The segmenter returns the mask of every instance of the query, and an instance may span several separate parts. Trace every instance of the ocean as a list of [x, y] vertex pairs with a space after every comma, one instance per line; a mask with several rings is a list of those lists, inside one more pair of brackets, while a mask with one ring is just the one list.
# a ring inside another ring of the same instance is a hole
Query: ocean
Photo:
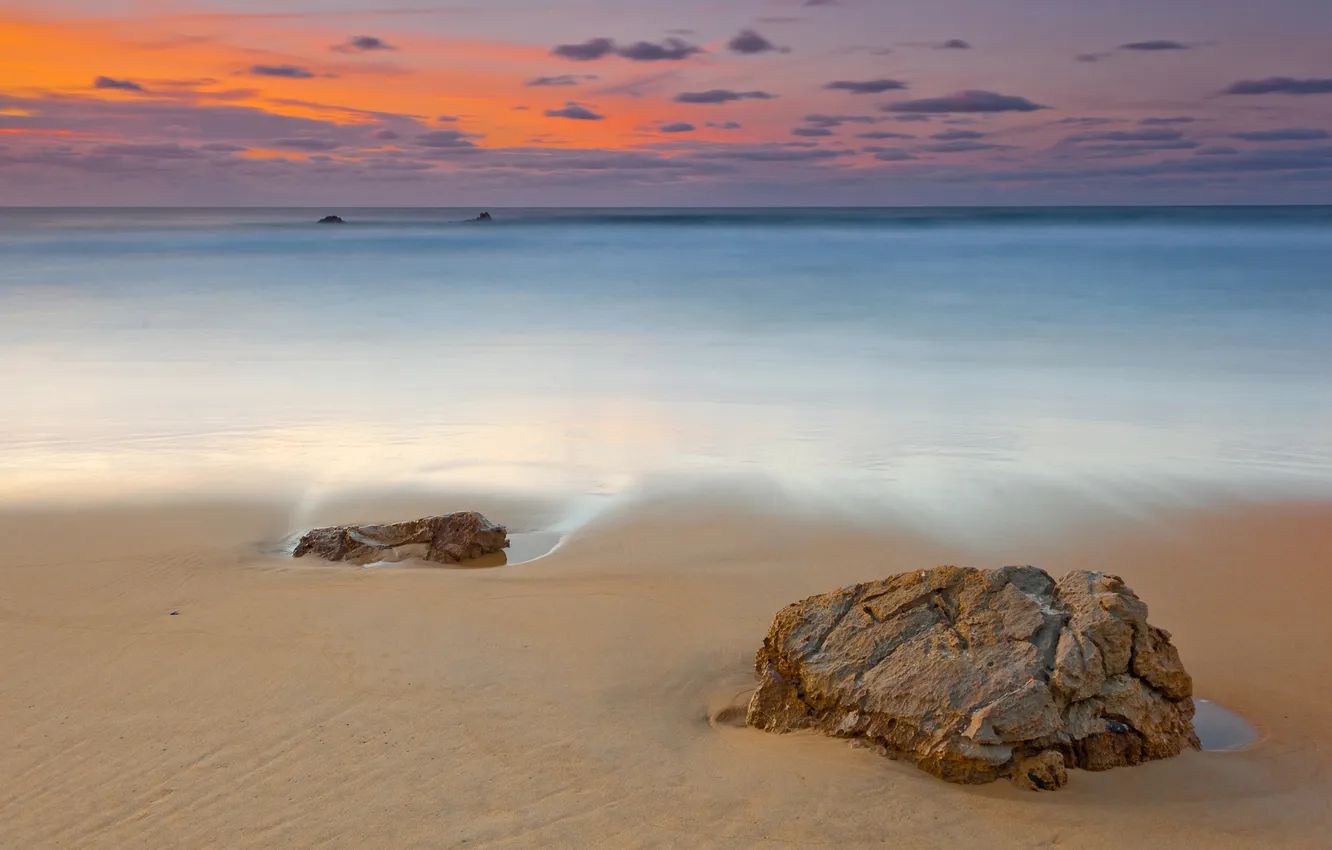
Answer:
[[[176, 493], [280, 492], [307, 499], [355, 488], [493, 489], [587, 501], [683, 487], [738, 494], [759, 489], [858, 511], [885, 506], [956, 517], [1014, 504], [1039, 490], [1053, 511], [1070, 495], [1131, 512], [1164, 498], [1326, 495], [1332, 488], [1332, 207], [1108, 208], [685, 210], [491, 210], [493, 223], [463, 223], [479, 209], [0, 209], [0, 500], [26, 502]], [[347, 224], [315, 224], [332, 212]]]

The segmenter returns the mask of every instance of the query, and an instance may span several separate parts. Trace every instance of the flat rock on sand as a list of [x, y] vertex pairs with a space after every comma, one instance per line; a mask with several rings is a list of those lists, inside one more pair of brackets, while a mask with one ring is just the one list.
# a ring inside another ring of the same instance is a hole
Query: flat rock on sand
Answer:
[[836, 736], [864, 740], [941, 778], [957, 783], [982, 784], [1006, 776], [1022, 787], [1051, 791], [1067, 782], [1067, 767], [1100, 770], [1174, 756], [1199, 743], [1193, 729], [1192, 681], [1166, 631], [1147, 624], [1147, 606], [1116, 575], [1073, 571], [1057, 582], [1037, 567], [1011, 567], [989, 570], [944, 566], [847, 588], [794, 603], [778, 613], [755, 663], [760, 685], [749, 706], [747, 722], [775, 733], [811, 728]]
[[332, 561], [349, 561], [360, 564], [418, 558], [445, 564], [454, 564], [502, 551], [509, 546], [506, 527], [492, 523], [478, 512], [460, 512], [447, 515], [428, 517], [406, 522], [382, 525], [342, 526], [315, 529], [303, 535], [293, 552], [293, 558], [311, 554]]

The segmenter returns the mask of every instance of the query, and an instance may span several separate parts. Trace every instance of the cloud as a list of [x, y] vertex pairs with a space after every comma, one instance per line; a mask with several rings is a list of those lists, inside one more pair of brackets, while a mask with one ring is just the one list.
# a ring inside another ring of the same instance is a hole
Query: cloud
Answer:
[[1327, 94], [1332, 93], [1332, 78], [1313, 78], [1299, 79], [1288, 77], [1272, 77], [1259, 80], [1243, 80], [1233, 83], [1221, 93], [1227, 95], [1258, 95], [1279, 93], [1283, 94], [1298, 95]]
[[763, 148], [746, 148], [729, 150], [709, 151], [695, 155], [701, 159], [742, 160], [753, 162], [802, 162], [825, 161], [855, 154], [853, 150], [831, 150], [823, 148], [787, 148], [765, 147]]
[[935, 46], [938, 49], [953, 49], [964, 50], [971, 49], [972, 45], [967, 41], [960, 39], [949, 39]]
[[738, 122], [732, 121], [727, 121], [723, 122], [708, 122], [704, 125], [709, 128], [724, 130], [734, 130], [741, 129], [742, 125]]
[[833, 131], [825, 127], [798, 127], [791, 130], [792, 135], [803, 137], [826, 137], [835, 135]]
[[1193, 45], [1171, 40], [1147, 40], [1120, 45], [1117, 49], [1124, 50], [1146, 52], [1171, 51], [1192, 49]]
[[697, 129], [695, 125], [685, 122], [675, 122], [662, 125], [658, 128], [661, 133], [686, 133], [693, 132]]
[[416, 144], [423, 147], [446, 150], [451, 149], [468, 149], [477, 147], [467, 138], [467, 134], [457, 130], [437, 130], [415, 136]]
[[1332, 145], [1311, 148], [1291, 149], [1268, 149], [1235, 155], [1203, 156], [1162, 160], [1157, 162], [1109, 167], [1070, 169], [1035, 169], [1006, 172], [992, 172], [985, 175], [986, 181], [999, 181], [1082, 180], [1104, 178], [1254, 174], [1261, 173], [1323, 171], [1332, 170]]
[[666, 38], [662, 43], [640, 41], [627, 45], [618, 45], [610, 38], [599, 37], [581, 43], [558, 45], [551, 51], [553, 55], [576, 61], [594, 61], [613, 55], [633, 61], [643, 62], [666, 61], [680, 61], [703, 52], [702, 48], [675, 37]]
[[861, 139], [876, 140], [901, 139], [905, 140], [917, 138], [911, 134], [882, 131], [874, 131], [860, 134], [856, 137]]
[[336, 140], [321, 138], [297, 137], [291, 138], [278, 139], [272, 142], [273, 147], [305, 151], [326, 151], [335, 149], [345, 146]]
[[777, 96], [761, 91], [738, 92], [724, 89], [714, 89], [700, 92], [685, 92], [679, 94], [673, 99], [677, 102], [691, 104], [719, 104], [748, 99], [757, 100], [766, 100], [773, 99]]
[[874, 80], [860, 81], [840, 80], [831, 82], [825, 85], [824, 89], [845, 91], [855, 94], [875, 94], [897, 90], [903, 90], [908, 87], [906, 83], [894, 79], [883, 78]]
[[1087, 145], [1077, 148], [1080, 154], [1096, 158], [1112, 158], [1136, 156], [1151, 152], [1177, 150], [1192, 150], [1200, 147], [1200, 142], [1184, 139], [1175, 140], [1119, 143], [1110, 143]]
[[1248, 131], [1232, 133], [1231, 138], [1247, 141], [1260, 142], [1308, 141], [1325, 140], [1332, 136], [1327, 130], [1311, 128], [1280, 128], [1282, 129]]
[[845, 123], [873, 124], [879, 120], [872, 116], [816, 114], [805, 115], [803, 121], [816, 126], [827, 127], [838, 127]]
[[780, 48], [754, 30], [745, 28], [728, 42], [728, 49], [735, 53], [749, 55], [775, 51], [787, 52], [785, 48]]
[[1194, 156], [1228, 156], [1240, 154], [1235, 147], [1223, 146], [1211, 146], [1198, 148], [1194, 152]]
[[1050, 122], [1054, 125], [1100, 126], [1110, 124], [1121, 123], [1123, 119], [1108, 118], [1102, 117], [1069, 117]]
[[632, 61], [680, 61], [702, 52], [702, 48], [688, 43], [678, 38], [670, 37], [663, 44], [641, 41], [616, 49], [616, 55]]
[[930, 138], [939, 141], [973, 140], [982, 138], [987, 135], [981, 132], [957, 129], [951, 129], [931, 135]]
[[1068, 137], [1063, 141], [1076, 143], [1081, 142], [1150, 142], [1173, 141], [1182, 138], [1182, 134], [1179, 130], [1167, 129], [1113, 131], [1083, 134]]
[[346, 42], [332, 47], [333, 51], [344, 53], [358, 53], [378, 51], [392, 51], [397, 49], [378, 37], [361, 35], [349, 37]]
[[385, 128], [377, 131], [372, 134], [374, 138], [381, 140], [395, 140], [400, 138], [400, 134], [392, 129]]
[[577, 120], [587, 120], [592, 121], [603, 120], [605, 116], [598, 114], [575, 102], [568, 102], [564, 108], [556, 110], [548, 110], [543, 113], [547, 117], [556, 117]]
[[1141, 119], [1138, 123], [1143, 126], [1163, 126], [1193, 123], [1196, 119], [1186, 116], [1175, 116], [1173, 117], [1150, 117]]
[[436, 120], [442, 123], [454, 123], [460, 120], [460, 116], [446, 115], [439, 115]]
[[145, 93], [145, 89], [140, 85], [131, 81], [125, 80], [120, 80], [104, 76], [99, 76], [94, 80], [93, 87], [100, 90], [118, 90]]
[[578, 61], [592, 61], [600, 59], [611, 54], [615, 51], [615, 44], [610, 38], [595, 38], [579, 44], [569, 44], [559, 45], [552, 49], [552, 53], [563, 58]]
[[585, 81], [598, 80], [598, 75], [585, 75], [563, 74], [565, 75], [543, 76], [527, 81], [524, 85], [530, 87], [553, 87], [576, 86]]
[[873, 154], [876, 160], [887, 162], [895, 162], [913, 160], [917, 159], [914, 155], [905, 149], [899, 148], [867, 147], [864, 152]]
[[905, 101], [884, 105], [881, 109], [888, 112], [923, 114], [972, 113], [1029, 112], [1048, 108], [1023, 97], [1006, 95], [980, 90], [968, 90], [941, 97]]
[[315, 77], [314, 73], [303, 67], [291, 65], [256, 65], [251, 67], [250, 74], [254, 76], [272, 77], [292, 79], [309, 79]]
[[154, 143], [144, 144], [117, 143], [101, 146], [98, 150], [104, 154], [162, 159], [179, 159], [196, 157], [200, 155], [197, 149], [182, 146], [176, 143]]
[[806, 1], [802, 4], [807, 7], [832, 6], [839, 4], [838, 0], [804, 0]]
[[199, 150], [210, 152], [233, 153], [245, 152], [249, 149], [246, 147], [229, 143], [215, 142], [199, 145]]
[[961, 140], [920, 146], [919, 150], [932, 153], [957, 153], [996, 150], [1005, 150], [1012, 149], [1011, 146], [968, 140]]

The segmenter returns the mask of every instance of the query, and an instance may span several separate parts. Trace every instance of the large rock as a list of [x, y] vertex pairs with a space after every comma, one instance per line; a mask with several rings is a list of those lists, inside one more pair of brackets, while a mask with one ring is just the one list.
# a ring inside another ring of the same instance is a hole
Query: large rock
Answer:
[[1192, 683], [1167, 632], [1147, 623], [1147, 606], [1117, 576], [1075, 570], [1058, 582], [1034, 566], [984, 570], [945, 566], [846, 588], [795, 603], [778, 612], [755, 662], [760, 684], [749, 705], [747, 722], [774, 733], [813, 728], [834, 736], [860, 739], [948, 781], [976, 784], [1010, 776], [1019, 786], [1045, 790], [1063, 786], [1070, 767], [1099, 770], [1173, 756], [1200, 745], [1193, 729]]
[[420, 558], [450, 565], [501, 551], [509, 546], [506, 528], [492, 523], [478, 512], [460, 512], [448, 515], [429, 517], [407, 522], [383, 525], [345, 526], [314, 529], [301, 538], [293, 553], [296, 558], [311, 554], [333, 561], [350, 561], [362, 564], [380, 561], [398, 561], [410, 558]]

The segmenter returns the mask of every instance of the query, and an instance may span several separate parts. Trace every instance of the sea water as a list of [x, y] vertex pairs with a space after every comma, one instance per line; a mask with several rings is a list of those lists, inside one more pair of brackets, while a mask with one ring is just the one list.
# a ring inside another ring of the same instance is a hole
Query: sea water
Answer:
[[[0, 209], [0, 499], [22, 501], [159, 492], [286, 488], [297, 493], [372, 486], [477, 487], [583, 496], [625, 494], [654, 481], [758, 481], [787, 493], [862, 505], [906, 501], [937, 513], [1009, 500], [1018, 482], [1085, 494], [1122, 507], [1150, 493], [1323, 494], [1332, 489], [1332, 207], [1239, 208], [659, 210], [492, 210], [492, 223], [464, 223], [479, 210]], [[335, 212], [346, 225], [315, 224]]]

